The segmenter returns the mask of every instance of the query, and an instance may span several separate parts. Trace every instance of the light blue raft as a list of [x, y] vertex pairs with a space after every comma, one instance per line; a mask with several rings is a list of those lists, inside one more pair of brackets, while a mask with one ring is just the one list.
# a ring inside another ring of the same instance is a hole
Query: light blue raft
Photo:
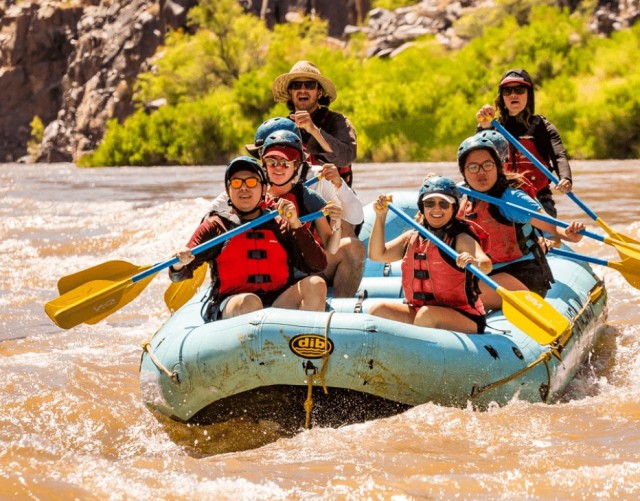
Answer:
[[[293, 427], [311, 423], [336, 425], [395, 413], [427, 401], [449, 406], [473, 406], [482, 410], [492, 401], [502, 405], [515, 398], [533, 402], [550, 402], [559, 397], [597, 341], [606, 317], [607, 296], [604, 285], [586, 264], [554, 256], [548, 258], [556, 281], [545, 299], [572, 322], [572, 331], [559, 340], [562, 360], [506, 320], [500, 311], [490, 313], [485, 334], [480, 335], [417, 327], [368, 315], [369, 306], [382, 298], [402, 302], [399, 263], [387, 265], [367, 261], [362, 285], [357, 298], [328, 300], [328, 312], [295, 311], [271, 308], [223, 321], [204, 323], [200, 314], [206, 293], [201, 292], [172, 316], [152, 338], [143, 351], [140, 372], [143, 401], [151, 408], [179, 422], [212, 423], [239, 416], [260, 419], [288, 420]], [[416, 210], [414, 193], [395, 193], [394, 204], [413, 216]], [[387, 241], [406, 230], [406, 223], [389, 212], [386, 233]], [[369, 205], [361, 237], [366, 244], [375, 214]]]

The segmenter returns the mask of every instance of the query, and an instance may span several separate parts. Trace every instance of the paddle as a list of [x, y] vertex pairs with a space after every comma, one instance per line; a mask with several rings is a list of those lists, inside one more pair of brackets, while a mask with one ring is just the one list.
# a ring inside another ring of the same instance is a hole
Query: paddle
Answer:
[[305, 181], [304, 181], [303, 185], [308, 187], [313, 185], [317, 183], [321, 178], [321, 176], [319, 175], [317, 175]]
[[[466, 268], [498, 293], [503, 298], [503, 313], [510, 322], [527, 334], [540, 344], [551, 344], [570, 328], [569, 320], [558, 312], [538, 294], [530, 291], [509, 291], [500, 286], [492, 279], [474, 265], [468, 264]], [[458, 256], [457, 252], [443, 241], [408, 216], [402, 209], [396, 208], [393, 204], [389, 204], [389, 209], [431, 241], [441, 250], [454, 259]]]
[[[165, 303], [171, 312], [175, 312], [188, 301], [192, 297], [202, 284], [205, 278], [208, 266], [205, 264], [193, 271], [193, 277], [189, 279], [171, 283], [165, 292], [164, 297]], [[299, 220], [304, 223], [317, 219], [326, 214], [322, 211], [318, 211], [300, 217]]]
[[[45, 305], [45, 311], [55, 324], [64, 329], [68, 329], [82, 323], [96, 323], [126, 305], [139, 295], [158, 272], [178, 263], [179, 259], [175, 257], [151, 266], [122, 265], [122, 261], [112, 262], [85, 270], [61, 279], [63, 289], [73, 284], [75, 287]], [[196, 255], [250, 229], [258, 226], [278, 216], [278, 211], [271, 211], [257, 218], [197, 246], [190, 250]], [[106, 269], [119, 270], [109, 279], [96, 279], [78, 283], [80, 279], [89, 279], [91, 270], [102, 271]], [[139, 272], [131, 276], [134, 271]]]
[[624, 277], [629, 284], [638, 289], [640, 289], [640, 267], [628, 264], [623, 258], [623, 262], [614, 262], [573, 252], [560, 249], [552, 248], [549, 252], [553, 254], [566, 257], [572, 259], [579, 260], [603, 266], [606, 266], [616, 270]]
[[116, 280], [128, 277], [145, 270], [148, 266], [139, 266], [123, 261], [109, 261], [75, 273], [60, 278], [57, 284], [59, 294], [63, 294], [76, 288], [91, 280], [101, 279], [108, 280]]
[[[497, 130], [516, 148], [524, 155], [551, 181], [557, 185], [561, 181], [531, 153], [494, 118], [490, 124]], [[622, 241], [640, 245], [640, 241], [628, 236], [618, 233], [603, 221], [584, 203], [572, 192], [568, 192], [567, 196], [575, 203], [593, 220], [611, 236]]]
[[207, 263], [204, 263], [193, 271], [193, 275], [190, 279], [186, 279], [178, 282], [171, 282], [164, 294], [164, 301], [167, 307], [172, 313], [176, 311], [190, 300], [203, 283], [208, 271], [208, 267]]
[[[554, 218], [531, 209], [484, 194], [459, 185], [458, 188], [460, 192], [470, 197], [490, 203], [495, 205], [512, 208], [528, 215], [533, 218], [564, 228], [570, 227], [568, 223]], [[636, 261], [640, 266], [640, 247], [630, 243], [617, 240], [591, 232], [585, 229], [577, 232], [585, 236], [612, 246], [616, 248], [621, 258]]]

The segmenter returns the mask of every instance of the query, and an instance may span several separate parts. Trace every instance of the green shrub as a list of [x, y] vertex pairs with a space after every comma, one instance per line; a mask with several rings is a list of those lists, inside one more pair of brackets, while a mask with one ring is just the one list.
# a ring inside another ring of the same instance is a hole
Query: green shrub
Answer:
[[510, 67], [525, 67], [531, 74], [536, 86], [536, 111], [551, 120], [558, 128], [572, 158], [637, 157], [640, 105], [635, 90], [640, 82], [640, 70], [634, 62], [639, 49], [640, 25], [615, 34], [609, 39], [594, 36], [587, 28], [588, 17], [581, 11], [572, 13], [550, 6], [546, 0], [501, 0], [488, 16], [476, 11], [461, 19], [458, 25], [476, 37], [460, 51], [448, 51], [431, 36], [423, 37], [392, 59], [365, 58], [365, 36], [355, 36], [347, 47], [333, 45], [326, 37], [327, 25], [317, 19], [277, 26], [271, 33], [254, 18], [237, 11], [234, 0], [208, 0], [192, 11], [192, 20], [199, 29], [192, 35], [173, 33], [158, 56], [155, 70], [141, 77], [136, 90], [139, 102], [167, 98], [168, 105], [152, 113], [137, 112], [121, 124], [110, 122], [101, 147], [81, 161], [85, 165], [226, 164], [230, 156], [243, 151], [243, 145], [252, 139], [256, 127], [268, 117], [288, 115], [286, 105], [272, 101], [271, 86], [274, 77], [287, 72], [298, 59], [310, 59], [337, 85], [338, 98], [331, 108], [345, 114], [357, 128], [359, 161], [452, 161], [460, 141], [476, 130], [475, 112], [482, 104], [494, 102], [499, 78]]

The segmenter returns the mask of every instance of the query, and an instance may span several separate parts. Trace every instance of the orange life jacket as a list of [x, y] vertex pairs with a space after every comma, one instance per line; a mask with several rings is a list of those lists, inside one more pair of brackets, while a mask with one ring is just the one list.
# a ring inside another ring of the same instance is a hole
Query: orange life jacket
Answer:
[[[441, 252], [435, 244], [424, 238], [416, 231], [411, 236], [401, 264], [402, 276], [402, 283], [406, 301], [411, 305], [417, 307], [425, 305], [439, 305], [455, 308], [476, 315], [484, 315], [485, 311], [479, 296], [479, 291], [476, 278], [469, 272], [458, 267], [453, 259]], [[448, 245], [455, 240], [455, 236], [443, 239]]]
[[[505, 165], [506, 171], [523, 174], [525, 178], [533, 187], [532, 189], [526, 185], [522, 188], [531, 196], [535, 199], [538, 193], [548, 186], [550, 183], [548, 179], [527, 157], [511, 145], [509, 151], [509, 160]], [[544, 165], [545, 161], [537, 149], [532, 136], [521, 136], [518, 139], [523, 146]]]
[[286, 287], [292, 275], [292, 271], [289, 265], [287, 252], [276, 236], [275, 232], [266, 224], [257, 229], [249, 230], [229, 240], [223, 247], [220, 253], [215, 259], [218, 276], [218, 292], [221, 298], [241, 292], [250, 292], [258, 294], [277, 291]]
[[537, 245], [533, 238], [533, 227], [529, 224], [520, 224], [509, 221], [501, 215], [498, 209], [491, 204], [481, 201], [477, 201], [473, 204], [464, 196], [459, 215], [464, 218], [477, 224], [487, 233], [490, 246], [486, 251], [493, 263], [500, 263], [513, 261], [530, 253], [532, 245]]
[[[267, 194], [265, 200], [265, 204], [269, 206], [275, 206], [278, 200], [281, 198], [291, 201], [295, 207], [299, 217], [309, 214], [310, 212], [304, 204], [304, 190], [305, 188], [301, 183], [296, 183], [291, 190], [283, 195], [276, 197]], [[324, 246], [320, 237], [316, 230], [315, 223], [311, 221], [302, 224], [311, 231], [316, 241], [322, 246]]]

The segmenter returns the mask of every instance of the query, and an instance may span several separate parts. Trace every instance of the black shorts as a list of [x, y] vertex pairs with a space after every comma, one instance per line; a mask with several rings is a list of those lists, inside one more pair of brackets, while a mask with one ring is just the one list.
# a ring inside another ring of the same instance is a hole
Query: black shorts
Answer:
[[477, 334], [483, 334], [485, 330], [486, 326], [486, 315], [479, 315], [473, 314], [453, 307], [454, 310], [476, 323], [477, 327]]
[[[427, 307], [434, 306], [450, 308], [461, 314], [476, 323], [477, 329], [477, 334], [483, 334], [485, 330], [486, 326], [486, 315], [478, 315], [470, 313], [454, 307], [435, 304], [437, 305], [426, 305]], [[417, 312], [422, 306], [412, 305], [410, 306]]]
[[538, 264], [535, 260], [529, 260], [519, 261], [500, 268], [491, 272], [488, 276], [493, 276], [502, 273], [506, 273], [518, 279], [531, 291], [535, 292], [544, 298], [551, 286], [545, 275]]

